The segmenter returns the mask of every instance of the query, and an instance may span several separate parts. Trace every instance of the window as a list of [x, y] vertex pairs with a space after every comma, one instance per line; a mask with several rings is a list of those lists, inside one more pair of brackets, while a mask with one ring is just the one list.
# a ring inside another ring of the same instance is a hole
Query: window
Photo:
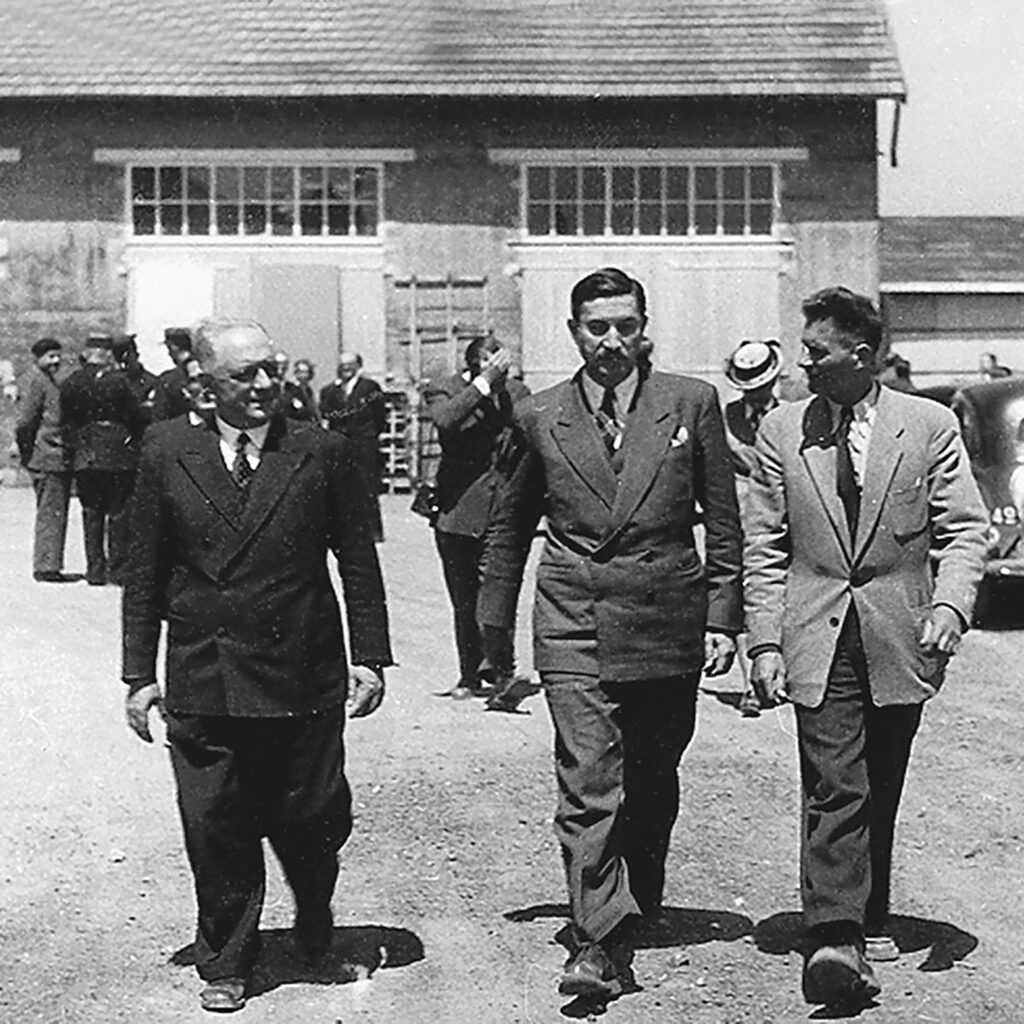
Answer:
[[721, 164], [635, 165], [595, 164], [523, 164], [526, 231], [532, 236], [771, 236], [775, 219], [776, 167], [772, 164]]
[[301, 237], [333, 237], [376, 236], [381, 217], [383, 166], [330, 164], [282, 165], [180, 164], [130, 164], [129, 170], [132, 233], [136, 236]]

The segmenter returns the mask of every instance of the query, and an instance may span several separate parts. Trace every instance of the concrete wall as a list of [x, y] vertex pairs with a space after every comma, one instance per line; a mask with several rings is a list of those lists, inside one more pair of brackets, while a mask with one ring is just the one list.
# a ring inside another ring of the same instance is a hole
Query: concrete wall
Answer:
[[[254, 102], [116, 101], [0, 102], [0, 146], [21, 148], [21, 162], [0, 165], [0, 252], [0, 356], [25, 366], [25, 348], [40, 333], [55, 333], [76, 343], [90, 330], [123, 325], [127, 306], [120, 256], [125, 238], [123, 170], [93, 162], [95, 148], [252, 148], [407, 147], [416, 150], [415, 162], [388, 166], [385, 218], [382, 234], [386, 280], [387, 368], [399, 381], [408, 377], [408, 294], [394, 282], [411, 276], [487, 276], [489, 316], [497, 332], [518, 350], [521, 321], [519, 283], [505, 272], [510, 260], [509, 242], [518, 237], [519, 203], [517, 169], [488, 162], [488, 147], [807, 147], [811, 159], [783, 168], [782, 215], [789, 244], [780, 284], [781, 317], [787, 358], [793, 363], [799, 330], [798, 299], [820, 284], [841, 282], [877, 292], [875, 126], [874, 104], [850, 100], [824, 102], [732, 100], [697, 102], [553, 101], [362, 101]], [[450, 355], [425, 352], [425, 363], [439, 367]]]

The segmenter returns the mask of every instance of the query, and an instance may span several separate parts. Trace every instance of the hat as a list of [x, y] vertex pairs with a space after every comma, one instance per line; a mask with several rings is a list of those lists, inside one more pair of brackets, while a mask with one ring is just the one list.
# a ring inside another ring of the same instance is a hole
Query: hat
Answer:
[[111, 335], [103, 333], [93, 333], [87, 336], [85, 344], [85, 348], [93, 348], [104, 349], [108, 351], [113, 350], [114, 340]]
[[744, 340], [726, 361], [725, 374], [734, 386], [743, 391], [753, 390], [772, 382], [780, 375], [782, 364], [778, 341], [773, 339], [764, 341], [754, 340]]
[[62, 351], [62, 344], [54, 338], [45, 337], [35, 342], [31, 347], [31, 352], [34, 358], [38, 359], [47, 353], [53, 351]]

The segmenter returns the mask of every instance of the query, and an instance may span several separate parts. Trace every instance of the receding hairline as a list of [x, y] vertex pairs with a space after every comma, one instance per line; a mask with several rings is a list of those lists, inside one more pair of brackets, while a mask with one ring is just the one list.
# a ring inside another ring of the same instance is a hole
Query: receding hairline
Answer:
[[240, 318], [210, 318], [200, 321], [193, 329], [192, 334], [193, 340], [192, 353], [205, 370], [218, 365], [218, 342], [233, 332], [240, 330], [258, 332], [272, 349], [273, 344], [266, 329], [256, 320]]

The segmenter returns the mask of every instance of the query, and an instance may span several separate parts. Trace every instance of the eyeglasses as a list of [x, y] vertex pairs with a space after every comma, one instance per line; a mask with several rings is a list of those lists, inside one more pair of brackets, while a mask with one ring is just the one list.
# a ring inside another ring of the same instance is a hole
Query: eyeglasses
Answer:
[[626, 340], [633, 338], [642, 330], [643, 320], [633, 317], [627, 317], [618, 319], [591, 319], [579, 321], [580, 326], [584, 328], [588, 333], [595, 337], [603, 337], [609, 333], [610, 329], [614, 327], [619, 337]]
[[252, 384], [258, 376], [261, 369], [273, 382], [277, 380], [277, 366], [273, 359], [261, 362], [251, 363], [237, 370], [217, 375], [223, 379], [227, 379], [240, 384]]

